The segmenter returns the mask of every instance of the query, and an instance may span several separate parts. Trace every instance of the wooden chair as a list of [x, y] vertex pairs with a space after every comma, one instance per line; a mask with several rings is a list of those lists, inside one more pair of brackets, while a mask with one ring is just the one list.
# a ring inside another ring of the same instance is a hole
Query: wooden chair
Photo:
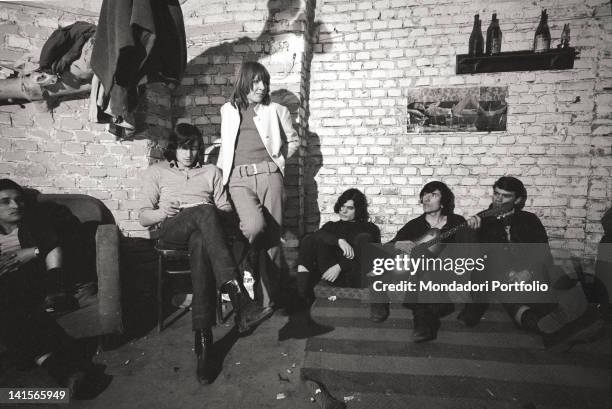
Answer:
[[[191, 274], [190, 268], [185, 268], [169, 265], [168, 261], [172, 260], [180, 262], [184, 265], [188, 263], [189, 252], [187, 250], [173, 249], [168, 249], [162, 248], [156, 245], [155, 249], [158, 255], [157, 290], [157, 306], [158, 328], [158, 334], [164, 329], [164, 287], [165, 281], [171, 277], [180, 275]], [[221, 323], [225, 322], [233, 310], [224, 315], [223, 310], [222, 292], [217, 291], [216, 298], [216, 312], [217, 322]]]

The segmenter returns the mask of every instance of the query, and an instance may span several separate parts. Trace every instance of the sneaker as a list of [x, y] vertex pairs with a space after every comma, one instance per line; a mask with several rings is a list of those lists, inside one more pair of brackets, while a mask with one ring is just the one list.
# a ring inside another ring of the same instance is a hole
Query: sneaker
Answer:
[[[254, 277], [250, 271], [245, 270], [243, 273], [243, 285], [249, 295], [250, 299], [255, 299], [254, 287], [255, 283]], [[228, 299], [229, 301], [229, 296]]]
[[192, 303], [193, 298], [193, 294], [183, 294], [179, 293], [174, 295], [171, 300], [171, 304], [177, 308], [186, 309], [190, 307]]

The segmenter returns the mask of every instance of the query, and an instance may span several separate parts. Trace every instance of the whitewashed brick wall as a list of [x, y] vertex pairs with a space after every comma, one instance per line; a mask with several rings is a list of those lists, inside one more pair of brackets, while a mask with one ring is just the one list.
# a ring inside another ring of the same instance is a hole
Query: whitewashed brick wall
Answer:
[[[137, 191], [140, 187], [139, 172], [148, 165], [151, 143], [166, 135], [170, 126], [170, 91], [164, 86], [155, 85], [147, 88], [142, 100], [148, 111], [143, 114], [148, 129], [133, 140], [120, 141], [113, 135], [105, 131], [105, 125], [89, 123], [88, 118], [88, 99], [65, 101], [49, 111], [44, 102], [0, 106], [0, 177], [9, 177], [24, 185], [34, 188], [46, 193], [84, 193], [101, 199], [112, 212], [122, 231], [128, 236], [141, 236], [147, 234], [137, 221]], [[0, 3], [0, 63], [10, 66], [23, 59], [38, 61], [40, 50], [51, 33], [57, 28], [78, 21], [97, 23], [100, 0], [78, 0], [70, 3], [75, 8], [70, 8], [66, 1], [33, 4], [29, 3], [20, 4]]]
[[[50, 114], [33, 105], [0, 107], [0, 174], [45, 191], [84, 192], [101, 198], [110, 207], [124, 232], [131, 236], [145, 235], [136, 221], [138, 176], [159, 151], [153, 149], [175, 121], [191, 122], [201, 129], [209, 142], [219, 137], [219, 108], [229, 95], [238, 66], [244, 60], [259, 60], [272, 71], [272, 91], [286, 90], [281, 102], [293, 104], [293, 112], [304, 144], [303, 157], [292, 161], [288, 170], [288, 239], [295, 245], [295, 238], [333, 217], [332, 205], [344, 189], [355, 186], [362, 188], [370, 199], [372, 216], [388, 240], [403, 224], [420, 213], [417, 195], [423, 184], [436, 178], [450, 184], [457, 196], [457, 211], [467, 216], [488, 205], [492, 182], [501, 175], [512, 174], [524, 180], [529, 192], [528, 208], [541, 216], [556, 250], [566, 246], [590, 259], [601, 236], [600, 216], [611, 203], [612, 55], [610, 2], [602, 0], [496, 1], [392, 0], [370, 1], [328, 0], [253, 0], [188, 0], [183, 6], [187, 34], [189, 61], [186, 77], [172, 95], [167, 88], [150, 87], [147, 96], [149, 133], [133, 141], [118, 141], [101, 126], [86, 122], [87, 100], [64, 102]], [[500, 17], [504, 51], [529, 49], [542, 7], [547, 8], [554, 46], [565, 22], [571, 24], [572, 44], [582, 53], [573, 70], [455, 75], [455, 55], [465, 53], [474, 14], [480, 13], [485, 31], [493, 11]], [[470, 86], [508, 86], [508, 131], [492, 133], [407, 134], [406, 129], [406, 107], [408, 91], [419, 87]], [[95, 21], [99, 0], [82, 0], [71, 3], [82, 10], [70, 9], [68, 5], [0, 5], [0, 62], [9, 64], [40, 48], [54, 28], [78, 20]]]
[[[611, 206], [612, 178], [611, 92], [612, 80], [612, 25], [610, 2], [601, 0], [525, 1], [493, 1], [395, 0], [365, 1], [323, 0], [317, 2], [316, 19], [321, 23], [311, 68], [309, 129], [320, 138], [320, 155], [311, 147], [306, 162], [323, 162], [313, 184], [305, 186], [307, 196], [318, 191], [318, 207], [307, 207], [305, 218], [311, 222], [307, 229], [315, 229], [316, 217], [309, 217], [320, 210], [323, 222], [333, 218], [333, 203], [345, 188], [356, 186], [363, 189], [368, 196], [373, 220], [382, 227], [385, 239], [390, 239], [403, 224], [421, 213], [417, 196], [423, 184], [432, 180], [443, 180], [457, 195], [457, 212], [467, 217], [489, 205], [492, 183], [501, 175], [515, 175], [525, 182], [529, 195], [527, 208], [541, 216], [554, 248], [570, 247], [577, 255], [592, 256], [601, 235], [600, 219], [605, 208]], [[408, 134], [406, 130], [407, 90], [421, 87], [474, 86], [508, 86], [508, 131], [489, 133]], [[542, 8], [547, 8], [554, 47], [558, 43], [563, 24], [570, 23], [572, 45], [582, 53], [573, 70], [519, 72], [467, 75], [455, 75], [455, 55], [466, 53], [474, 14], [480, 14], [485, 32], [493, 12], [498, 14], [503, 34], [502, 51], [529, 50]]]

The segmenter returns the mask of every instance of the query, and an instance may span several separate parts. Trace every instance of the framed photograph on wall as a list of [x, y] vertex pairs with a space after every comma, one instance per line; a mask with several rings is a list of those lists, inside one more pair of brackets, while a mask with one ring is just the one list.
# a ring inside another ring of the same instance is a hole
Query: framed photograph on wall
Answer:
[[444, 88], [420, 88], [412, 90], [408, 93], [407, 114], [407, 131], [413, 133], [452, 132], [479, 132], [506, 131], [507, 115], [507, 104], [506, 99], [508, 92], [507, 87], [446, 87]]

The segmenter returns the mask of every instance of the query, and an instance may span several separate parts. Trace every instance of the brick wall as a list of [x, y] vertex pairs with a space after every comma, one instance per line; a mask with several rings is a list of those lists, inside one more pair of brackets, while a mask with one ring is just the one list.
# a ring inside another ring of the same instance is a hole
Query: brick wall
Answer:
[[[0, 106], [0, 177], [9, 177], [24, 185], [38, 189], [43, 192], [84, 193], [101, 199], [113, 213], [121, 229], [126, 236], [146, 236], [147, 232], [137, 222], [137, 190], [140, 185], [139, 173], [149, 164], [149, 154], [160, 138], [167, 136], [171, 123], [170, 90], [162, 85], [147, 86], [141, 100], [139, 116], [145, 124], [145, 129], [130, 140], [119, 140], [113, 135], [107, 132], [105, 124], [95, 124], [88, 121], [88, 98], [62, 102], [50, 111], [45, 102]], [[38, 61], [40, 50], [51, 33], [60, 26], [66, 26], [76, 21], [85, 21], [96, 24], [101, 0], [78, 0], [31, 4], [0, 3], [0, 63], [11, 66], [21, 60]]]
[[[305, 80], [304, 52], [305, 4], [301, 1], [214, 1], [191, 0], [182, 5], [188, 41], [188, 67], [182, 84], [172, 92], [162, 85], [149, 86], [141, 100], [141, 113], [149, 128], [129, 141], [119, 141], [105, 130], [105, 126], [87, 122], [87, 99], [64, 102], [50, 112], [40, 103], [0, 107], [1, 140], [0, 145], [0, 174], [45, 192], [80, 192], [100, 198], [112, 210], [125, 236], [148, 236], [137, 222], [139, 175], [148, 164], [158, 158], [172, 124], [176, 122], [189, 122], [201, 128], [208, 143], [219, 137], [220, 107], [229, 97], [241, 61], [254, 60], [262, 62], [271, 72], [273, 99], [289, 107], [297, 124], [304, 123], [306, 99], [302, 98]], [[0, 62], [11, 65], [24, 58], [36, 61], [41, 47], [53, 30], [79, 20], [96, 23], [101, 0], [81, 0], [70, 2], [56, 0], [41, 5], [1, 3], [0, 8]], [[296, 247], [301, 227], [302, 201], [299, 157], [287, 165], [287, 246]], [[305, 129], [301, 124], [298, 129], [302, 136]]]
[[[334, 199], [346, 188], [358, 185], [370, 198], [372, 216], [388, 239], [407, 221], [421, 212], [416, 195], [427, 180], [442, 179], [456, 191], [458, 212], [467, 216], [488, 205], [492, 181], [503, 174], [513, 174], [525, 181], [530, 195], [527, 206], [541, 216], [556, 250], [568, 245], [575, 253], [591, 257], [602, 231], [598, 221], [610, 201], [612, 160], [610, 135], [612, 75], [610, 5], [608, 1], [495, 1], [393, 0], [371, 1], [325, 0], [296, 0], [290, 1], [188, 0], [183, 6], [188, 42], [189, 65], [183, 82], [172, 94], [164, 87], [150, 87], [144, 97], [149, 130], [131, 141], [118, 141], [101, 126], [86, 121], [87, 100], [67, 101], [49, 113], [36, 104], [0, 107], [0, 174], [45, 191], [83, 192], [102, 198], [114, 213], [123, 231], [130, 236], [146, 235], [136, 221], [138, 174], [159, 152], [156, 148], [174, 121], [191, 122], [201, 129], [209, 143], [219, 136], [219, 109], [229, 96], [239, 64], [245, 60], [259, 60], [271, 70], [273, 98], [291, 107], [302, 141], [304, 154], [290, 162], [288, 169], [287, 235], [289, 248], [295, 246], [297, 237], [331, 218]], [[570, 23], [573, 45], [582, 52], [573, 70], [469, 75], [454, 75], [455, 54], [465, 53], [474, 14], [480, 13], [485, 31], [493, 11], [500, 17], [504, 51], [529, 49], [542, 7], [548, 9], [550, 29], [556, 45], [563, 23]], [[479, 85], [508, 86], [508, 131], [491, 133], [435, 134], [407, 134], [406, 104], [408, 91], [419, 87], [470, 86]], [[0, 62], [11, 64], [29, 51], [37, 52], [54, 28], [78, 20], [95, 21], [100, 0], [84, 0], [67, 3], [63, 0], [55, 6], [0, 4]]]
[[[541, 216], [555, 250], [568, 246], [574, 254], [592, 256], [601, 235], [599, 220], [610, 203], [612, 188], [611, 86], [612, 76], [610, 2], [597, 0], [536, 1], [532, 2], [514, 1], [383, 0], [378, 1], [318, 0], [315, 17], [320, 23], [311, 69], [309, 129], [317, 138], [309, 141], [307, 167], [322, 162], [314, 181], [318, 198], [309, 198], [305, 216], [308, 231], [318, 226], [317, 212], [322, 212], [322, 222], [333, 218], [333, 205], [338, 195], [347, 187], [356, 186], [364, 189], [369, 198], [371, 214], [388, 240], [405, 222], [421, 213], [418, 194], [423, 184], [435, 179], [445, 181], [457, 195], [457, 213], [469, 216], [489, 205], [492, 182], [504, 174], [517, 176], [526, 183], [529, 196], [527, 208]], [[406, 98], [408, 90], [421, 87], [470, 86], [509, 86], [508, 131], [489, 133], [408, 134], [407, 129]], [[467, 53], [474, 14], [480, 13], [485, 32], [493, 12], [497, 12], [503, 34], [502, 51], [530, 49], [542, 8], [547, 8], [553, 44], [557, 44], [564, 22], [571, 25], [571, 44], [582, 52], [573, 70], [521, 72], [470, 75], [455, 75], [455, 55]]]

